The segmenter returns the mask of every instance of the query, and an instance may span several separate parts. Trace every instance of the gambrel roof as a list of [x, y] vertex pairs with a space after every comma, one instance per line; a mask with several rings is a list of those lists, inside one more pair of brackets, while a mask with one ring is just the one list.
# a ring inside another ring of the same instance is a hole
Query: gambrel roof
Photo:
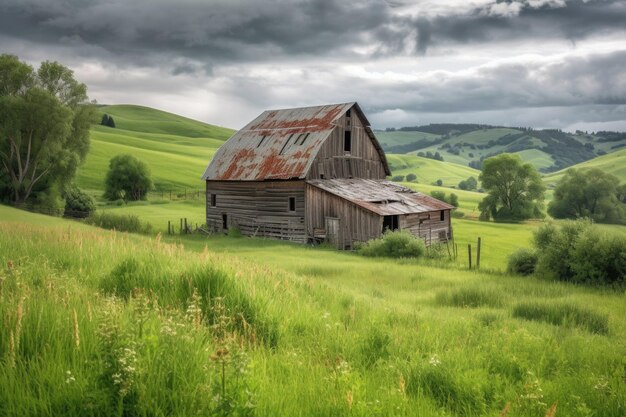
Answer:
[[336, 126], [338, 120], [350, 109], [354, 109], [361, 119], [370, 138], [377, 149], [387, 174], [391, 174], [385, 155], [357, 102], [329, 105], [266, 111], [236, 133], [218, 149], [202, 177], [205, 180], [224, 180], [247, 181], [304, 179], [322, 145]]

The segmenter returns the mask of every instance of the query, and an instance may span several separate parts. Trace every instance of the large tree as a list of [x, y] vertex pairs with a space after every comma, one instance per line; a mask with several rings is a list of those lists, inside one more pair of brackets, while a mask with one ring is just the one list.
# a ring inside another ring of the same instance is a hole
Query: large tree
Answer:
[[481, 218], [485, 220], [492, 218], [497, 221], [517, 221], [535, 217], [540, 217], [545, 188], [538, 173], [532, 165], [523, 163], [519, 156], [505, 153], [486, 159], [483, 163], [483, 169], [478, 179], [488, 194], [479, 205], [481, 212]]
[[86, 86], [75, 80], [71, 70], [57, 62], [43, 62], [36, 71], [13, 55], [0, 55], [0, 199], [20, 205], [41, 194], [59, 193], [73, 178], [80, 163], [84, 160], [89, 148], [89, 128], [93, 115], [93, 108], [87, 103]]
[[555, 218], [578, 218], [587, 217], [601, 223], [626, 223], [626, 204], [624, 204], [624, 197], [625, 185], [619, 186], [619, 178], [596, 168], [581, 170], [569, 169], [561, 179], [554, 190], [554, 199], [548, 206], [548, 213]]

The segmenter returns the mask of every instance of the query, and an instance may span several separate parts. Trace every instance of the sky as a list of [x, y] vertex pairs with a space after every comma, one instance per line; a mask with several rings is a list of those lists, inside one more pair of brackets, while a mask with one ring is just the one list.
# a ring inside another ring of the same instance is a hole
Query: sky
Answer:
[[87, 85], [90, 98], [102, 104], [138, 104], [157, 108], [213, 124], [239, 129], [266, 109], [283, 108], [358, 101], [375, 129], [438, 123], [473, 123], [589, 131], [626, 129], [626, 0], [155, 0], [0, 0], [0, 53], [12, 53], [35, 67], [45, 60], [58, 61], [72, 69], [77, 79]]

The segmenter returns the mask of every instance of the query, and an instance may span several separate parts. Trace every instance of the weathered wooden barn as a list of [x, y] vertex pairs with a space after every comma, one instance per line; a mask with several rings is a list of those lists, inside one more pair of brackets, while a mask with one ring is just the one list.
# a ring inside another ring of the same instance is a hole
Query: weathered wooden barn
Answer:
[[428, 244], [452, 239], [452, 232], [450, 215], [453, 206], [384, 179], [391, 173], [384, 153], [372, 130], [368, 121], [356, 102], [332, 105], [266, 111], [236, 133], [218, 149], [202, 177], [206, 182], [206, 216], [208, 228], [216, 232], [225, 232], [236, 226], [244, 235], [289, 240], [303, 243], [326, 240], [343, 249], [351, 249], [355, 242], [363, 242], [380, 236], [385, 229], [404, 229], [422, 238]]

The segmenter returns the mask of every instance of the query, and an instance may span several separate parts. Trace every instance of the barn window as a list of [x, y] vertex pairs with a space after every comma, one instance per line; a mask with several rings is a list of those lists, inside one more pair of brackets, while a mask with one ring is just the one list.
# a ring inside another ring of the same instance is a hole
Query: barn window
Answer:
[[289, 197], [289, 211], [295, 211], [296, 207], [296, 201], [295, 197]]
[[347, 152], [351, 152], [351, 131], [346, 130], [344, 133], [344, 151]]
[[216, 207], [216, 194], [210, 194], [210, 203], [211, 207]]
[[346, 112], [346, 116], [347, 118], [351, 117], [351, 109], [348, 109]]
[[222, 214], [222, 228], [226, 230], [228, 230], [228, 218], [227, 214]]
[[446, 211], [442, 210], [440, 212], [440, 221], [444, 221], [445, 219], [445, 212]]
[[394, 231], [399, 229], [399, 216], [397, 215], [391, 215], [389, 216], [384, 216], [383, 219], [383, 231], [388, 230]]

